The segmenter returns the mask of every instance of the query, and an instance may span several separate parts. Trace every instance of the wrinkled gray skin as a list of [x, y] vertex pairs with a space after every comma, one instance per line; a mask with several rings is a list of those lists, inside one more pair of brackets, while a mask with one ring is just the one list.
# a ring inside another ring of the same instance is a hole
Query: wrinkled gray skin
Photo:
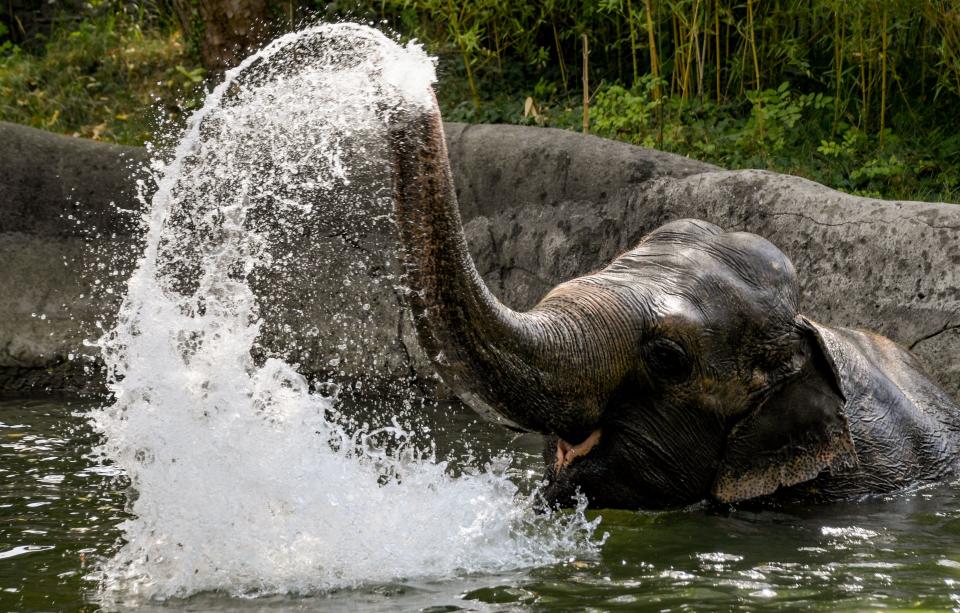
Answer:
[[751, 233], [731, 232], [698, 220], [679, 220], [659, 228], [602, 270], [557, 286], [524, 314], [508, 309], [491, 294], [478, 275], [465, 244], [438, 111], [398, 119], [390, 132], [396, 172], [396, 215], [404, 250], [404, 264], [419, 340], [447, 384], [473, 409], [510, 427], [546, 434], [547, 499], [564, 505], [579, 488], [595, 507], [656, 508], [683, 505], [706, 499], [728, 502], [753, 499], [831, 499], [896, 490], [914, 482], [947, 479], [955, 474], [960, 436], [960, 409], [927, 376], [914, 356], [885, 338], [865, 332], [824, 326], [798, 313], [798, 283], [792, 263], [773, 244]]

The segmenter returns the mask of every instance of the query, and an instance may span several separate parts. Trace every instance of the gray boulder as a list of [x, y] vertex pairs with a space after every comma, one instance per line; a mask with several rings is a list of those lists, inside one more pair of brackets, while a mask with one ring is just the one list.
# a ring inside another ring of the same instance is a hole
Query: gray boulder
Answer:
[[[0, 392], [26, 393], [30, 391], [84, 389], [101, 378], [96, 362], [82, 359], [83, 339], [94, 337], [118, 304], [121, 277], [129, 272], [136, 249], [138, 206], [135, 181], [143, 177], [143, 166], [148, 157], [145, 150], [56, 135], [31, 128], [0, 122], [0, 317]], [[97, 270], [98, 263], [116, 260], [116, 265]]]
[[[830, 324], [869, 328], [891, 337], [920, 354], [934, 376], [956, 397], [960, 392], [960, 290], [960, 207], [944, 204], [880, 201], [849, 196], [803, 179], [762, 171], [729, 171], [678, 156], [560, 130], [507, 126], [446, 124], [448, 144], [467, 236], [479, 269], [494, 292], [513, 308], [529, 308], [555, 283], [598, 268], [662, 223], [681, 217], [694, 217], [765, 236], [791, 257], [800, 277], [804, 310], [810, 316]], [[0, 390], [11, 391], [31, 385], [51, 389], [73, 389], [98, 379], [98, 371], [80, 342], [111, 321], [124, 278], [134, 261], [139, 238], [131, 163], [142, 164], [145, 152], [57, 136], [0, 123], [0, 256], [6, 264], [0, 272]], [[432, 371], [418, 349], [407, 314], [399, 306], [392, 225], [373, 222], [304, 246], [314, 264], [291, 285], [290, 271], [272, 281], [270, 271], [254, 284], [264, 292], [281, 285], [296, 289], [272, 300], [261, 348], [266, 353], [287, 353], [308, 376], [368, 390], [391, 382], [415, 379], [432, 385]], [[358, 281], [345, 290], [340, 273], [350, 261], [368, 261]], [[336, 333], [300, 333], [330, 320], [334, 310], [339, 316]], [[363, 330], [344, 344], [343, 330]], [[76, 375], [78, 362], [89, 370]], [[105, 270], [96, 267], [106, 261], [114, 262]]]
[[960, 205], [878, 200], [848, 195], [802, 178], [759, 170], [727, 171], [679, 157], [558, 130], [502, 126], [449, 127], [450, 153], [471, 249], [481, 271], [496, 294], [514, 308], [529, 308], [556, 283], [599, 267], [638, 242], [643, 235], [671, 220], [686, 217], [706, 220], [725, 228], [748, 231], [769, 239], [793, 260], [801, 284], [801, 306], [806, 314], [825, 323], [877, 331], [907, 347], [921, 357], [936, 380], [955, 397], [960, 397]]

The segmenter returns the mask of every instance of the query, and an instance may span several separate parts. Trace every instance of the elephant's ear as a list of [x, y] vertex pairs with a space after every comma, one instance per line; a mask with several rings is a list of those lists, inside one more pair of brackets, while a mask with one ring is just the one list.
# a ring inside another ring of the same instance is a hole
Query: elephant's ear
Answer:
[[806, 337], [797, 359], [802, 368], [759, 407], [740, 421], [729, 434], [725, 452], [713, 488], [715, 498], [723, 502], [732, 502], [771, 494], [781, 487], [788, 487], [812, 480], [825, 470], [840, 472], [857, 468], [859, 463], [850, 433], [845, 409], [846, 403], [834, 354], [838, 348], [835, 336], [830, 330], [802, 317], [797, 317]]

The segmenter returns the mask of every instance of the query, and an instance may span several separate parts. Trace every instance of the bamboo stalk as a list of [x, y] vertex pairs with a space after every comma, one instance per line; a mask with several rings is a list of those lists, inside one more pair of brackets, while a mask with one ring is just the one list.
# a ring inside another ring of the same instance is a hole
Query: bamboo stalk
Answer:
[[738, 95], [742, 97], [745, 91], [746, 70], [747, 60], [747, 55], [749, 46], [748, 41], [745, 40], [740, 46], [740, 55], [741, 53], [740, 62], [740, 85]]
[[680, 78], [678, 72], [677, 66], [682, 64], [682, 49], [679, 43], [681, 39], [679, 32], [678, 18], [675, 13], [671, 12], [670, 22], [671, 22], [674, 45], [674, 55], [673, 70], [671, 71], [670, 90], [671, 95], [676, 93]]
[[906, 107], [907, 111], [915, 121], [917, 118], [915, 112], [914, 112], [908, 96], [906, 92], [896, 69], [896, 61], [891, 57], [890, 64], [890, 77], [894, 84], [896, 84]]
[[709, 36], [706, 19], [706, 5], [704, 15], [704, 24], [702, 45], [697, 47], [697, 93], [702, 103], [704, 94], [703, 87], [704, 70], [707, 57], [708, 49]]
[[627, 18], [629, 26], [631, 56], [633, 72], [633, 77], [632, 84], [635, 84], [638, 80], [639, 72], [636, 51], [636, 34], [634, 13], [633, 13], [631, 0], [627, 0]]
[[478, 90], [474, 76], [472, 71], [471, 62], [464, 48], [462, 51], [462, 57], [465, 67], [473, 104], [475, 111], [479, 111], [480, 105]]
[[589, 81], [588, 38], [586, 33], [582, 34], [583, 58], [583, 107], [582, 130], [584, 134], [589, 134]]
[[881, 65], [881, 91], [879, 139], [879, 143], [882, 148], [884, 142], [885, 112], [887, 89], [887, 63], [888, 41], [888, 13], [886, 3], [884, 3], [882, 18], [882, 27], [881, 38], [882, 42]]
[[843, 27], [840, 18], [840, 3], [838, 2], [834, 10], [835, 42], [835, 85], [834, 108], [834, 115], [831, 136], [836, 135], [839, 120], [840, 104], [841, 82], [842, 75]]
[[[724, 54], [728, 59], [734, 57], [731, 53], [731, 43], [730, 26], [727, 24], [724, 31], [725, 34], [724, 39]], [[731, 68], [728, 72], [728, 78], [726, 88], [724, 91], [724, 98], [729, 94], [733, 79], [733, 71]]]
[[460, 27], [462, 12], [458, 14], [454, 9], [452, 0], [448, 0], [448, 15], [452, 17], [457, 14], [456, 18], [452, 18], [449, 26], [453, 31], [454, 37], [460, 49], [462, 59], [464, 64], [472, 99], [474, 110], [479, 111], [480, 105], [478, 89], [476, 83], [473, 73], [470, 58], [466, 47], [463, 43], [462, 33]]
[[492, 22], [495, 53], [497, 64], [497, 70], [498, 74], [503, 74], [501, 41], [496, 20]]
[[719, 105], [721, 99], [721, 65], [722, 67], [720, 51], [720, 23], [719, 19], [720, 11], [720, 0], [716, 0], [714, 17], [715, 23], [715, 45], [716, 81], [716, 100]]
[[870, 114], [870, 88], [867, 82], [867, 54], [863, 47], [864, 32], [863, 29], [863, 13], [857, 13], [857, 22], [860, 27], [859, 35], [860, 43], [860, 94], [861, 98], [860, 105], [860, 118], [864, 132], [868, 130]]
[[651, 72], [655, 80], [654, 89], [654, 98], [659, 103], [661, 99], [660, 78], [660, 67], [653, 22], [653, 14], [651, 4], [651, 0], [644, 0], [646, 16], [646, 22], [651, 62]]
[[920, 81], [921, 95], [921, 99], [926, 100], [926, 68], [928, 21], [926, 18], [921, 21], [920, 45], [919, 46], [921, 54], [920, 60], [921, 72]]
[[[622, 33], [621, 28], [621, 19], [614, 19], [616, 31], [616, 36], [615, 40], [617, 41], [616, 47], [617, 69], [617, 76], [619, 81], [624, 81], [622, 63], [622, 45], [619, 44], [621, 40]], [[633, 52], [633, 45], [631, 45], [631, 56]]]
[[930, 20], [934, 25], [936, 30], [942, 38], [942, 43], [940, 48], [941, 64], [948, 68], [954, 77], [957, 94], [960, 94], [960, 10], [949, 5], [949, 0], [940, 0], [930, 8]]
[[753, 7], [753, 0], [747, 0], [748, 30], [749, 28], [749, 40], [751, 47], [754, 67], [755, 79], [755, 87], [758, 92], [760, 89], [760, 77], [758, 57], [755, 39]]
[[698, 15], [700, 0], [695, 0], [691, 27], [686, 29], [691, 33], [684, 45], [684, 66], [682, 78], [682, 86], [681, 99], [686, 101], [689, 97], [690, 81], [690, 71], [694, 55], [689, 48], [693, 47], [694, 52], [698, 51], [697, 39], [698, 19]]
[[561, 75], [564, 92], [566, 95], [568, 92], [568, 82], [565, 64], [563, 57], [561, 46], [555, 22], [551, 16], [551, 21], [556, 49]]
[[693, 54], [690, 47], [690, 42], [687, 34], [689, 30], [686, 26], [686, 24], [682, 24], [679, 31], [683, 41], [683, 50], [682, 69], [679, 80], [680, 86], [681, 100], [686, 101], [690, 96], [690, 70]]

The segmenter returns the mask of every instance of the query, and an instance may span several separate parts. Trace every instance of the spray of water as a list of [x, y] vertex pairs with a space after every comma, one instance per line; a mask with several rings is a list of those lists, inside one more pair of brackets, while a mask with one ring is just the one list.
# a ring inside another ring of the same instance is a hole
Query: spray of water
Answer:
[[[505, 462], [453, 475], [447, 464], [402, 443], [407, 435], [397, 424], [377, 433], [346, 429], [339, 418], [335, 400], [313, 391], [305, 378], [279, 354], [251, 357], [264, 324], [249, 279], [255, 272], [283, 266], [271, 252], [272, 229], [349, 207], [363, 213], [364, 202], [351, 187], [357, 176], [381, 168], [364, 144], [381, 143], [393, 111], [431, 104], [427, 88], [434, 79], [433, 63], [416, 44], [401, 47], [370, 28], [348, 24], [318, 26], [284, 36], [230, 71], [191, 120], [171, 160], [161, 166], [158, 187], [146, 215], [146, 249], [131, 278], [116, 327], [100, 341], [116, 402], [95, 412], [92, 423], [104, 435], [103, 458], [125, 472], [131, 482], [130, 519], [122, 525], [123, 543], [98, 571], [103, 593], [161, 599], [215, 589], [232, 594], [305, 593], [413, 577], [447, 577], [553, 563], [570, 555], [590, 555], [596, 551], [595, 522], [588, 522], [581, 511], [561, 516], [536, 515], [511, 479]], [[384, 447], [384, 434], [396, 444]]]

